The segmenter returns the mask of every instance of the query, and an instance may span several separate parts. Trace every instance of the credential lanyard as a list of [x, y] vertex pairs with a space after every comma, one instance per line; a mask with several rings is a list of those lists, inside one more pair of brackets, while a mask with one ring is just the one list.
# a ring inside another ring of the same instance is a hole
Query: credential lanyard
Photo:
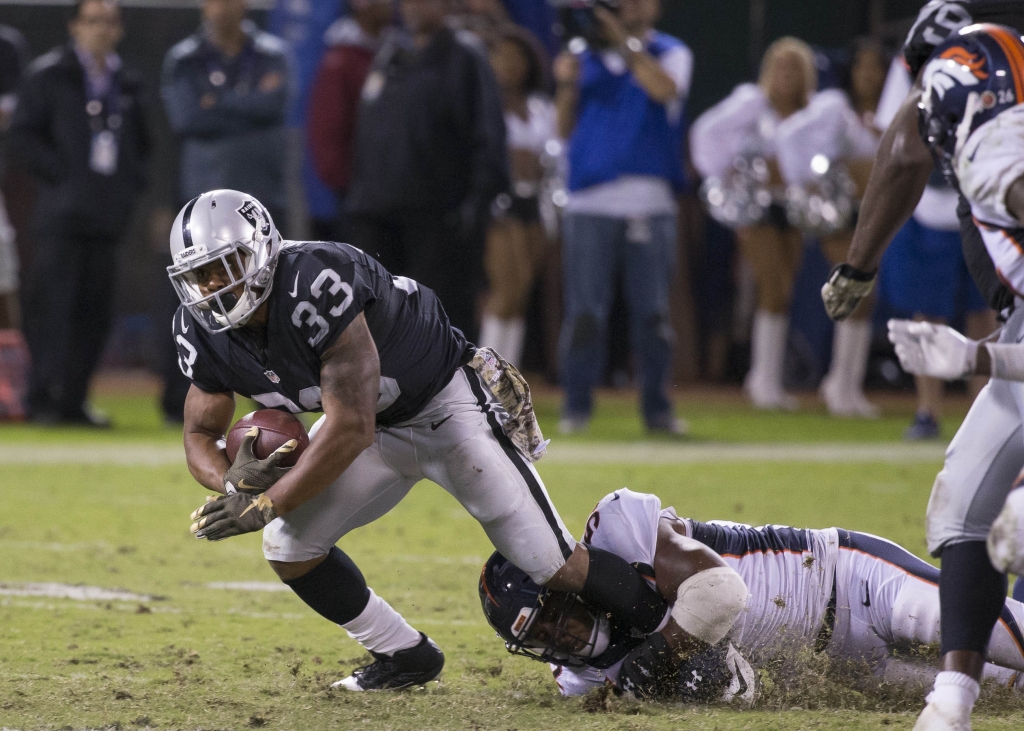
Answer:
[[121, 92], [117, 72], [111, 74], [110, 84], [104, 95], [97, 94], [92, 83], [86, 78], [86, 112], [89, 118], [91, 136], [90, 169], [100, 175], [110, 176], [116, 173], [118, 162], [120, 137], [123, 124], [123, 111], [121, 103]]

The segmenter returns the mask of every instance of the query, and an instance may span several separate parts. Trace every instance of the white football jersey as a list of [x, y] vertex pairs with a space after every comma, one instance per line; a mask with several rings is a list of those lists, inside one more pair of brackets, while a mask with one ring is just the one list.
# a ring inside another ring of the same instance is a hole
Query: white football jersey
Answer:
[[774, 135], [779, 121], [778, 114], [772, 109], [764, 92], [757, 84], [746, 83], [740, 85], [725, 99], [701, 114], [693, 123], [690, 133], [690, 150], [694, 165], [704, 177], [725, 175], [732, 170], [736, 157], [752, 154], [768, 158], [775, 157]]
[[1024, 294], [1024, 222], [1016, 220], [1006, 207], [1006, 195], [1011, 185], [1024, 174], [1024, 103], [1003, 112], [974, 131], [952, 162], [961, 191], [971, 204], [973, 214], [987, 249], [1002, 280], [1020, 297]]
[[814, 181], [816, 176], [812, 168], [812, 159], [821, 154], [830, 161], [873, 159], [878, 147], [878, 136], [856, 113], [844, 91], [830, 89], [816, 94], [806, 107], [794, 113], [778, 124], [776, 138], [777, 158], [783, 177], [788, 183], [804, 185]]
[[[610, 494], [600, 501], [588, 519], [583, 543], [612, 552], [635, 565], [652, 583], [659, 519], [664, 518], [684, 523], [688, 535], [715, 550], [743, 579], [749, 591], [748, 606], [727, 637], [742, 651], [778, 646], [788, 637], [801, 643], [813, 642], [820, 630], [825, 611], [831, 597], [838, 551], [838, 534], [835, 529], [817, 530], [772, 526], [756, 528], [742, 524], [718, 521], [703, 523], [678, 517], [673, 507], [662, 509], [659, 497], [623, 488]], [[552, 666], [559, 688], [564, 695], [580, 695], [618, 676], [621, 662], [603, 671], [592, 668], [577, 670]]]

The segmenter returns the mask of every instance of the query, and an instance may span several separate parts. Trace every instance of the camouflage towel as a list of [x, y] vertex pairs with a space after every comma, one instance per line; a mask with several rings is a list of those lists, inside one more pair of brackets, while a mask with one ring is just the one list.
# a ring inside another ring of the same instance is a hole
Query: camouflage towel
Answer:
[[492, 348], [479, 348], [469, 365], [477, 372], [488, 389], [498, 401], [508, 416], [502, 424], [503, 431], [529, 462], [535, 462], [545, 456], [547, 443], [544, 439], [534, 412], [529, 386], [520, 372], [512, 365], [503, 359]]

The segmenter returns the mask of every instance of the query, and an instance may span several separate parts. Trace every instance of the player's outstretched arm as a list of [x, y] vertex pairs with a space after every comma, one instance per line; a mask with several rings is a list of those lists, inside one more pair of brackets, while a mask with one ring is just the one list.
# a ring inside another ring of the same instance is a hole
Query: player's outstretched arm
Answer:
[[908, 221], [920, 199], [934, 166], [934, 161], [920, 135], [918, 127], [918, 107], [921, 91], [916, 86], [904, 102], [881, 139], [872, 172], [862, 201], [857, 224], [846, 262], [860, 271], [872, 271], [877, 269], [885, 249], [898, 230]]
[[847, 318], [870, 290], [883, 253], [891, 240], [912, 214], [924, 190], [934, 165], [933, 160], [919, 133], [917, 104], [920, 98], [920, 89], [915, 87], [904, 102], [882, 138], [861, 205], [858, 219], [846, 262], [836, 267], [821, 292], [827, 313], [835, 321]]
[[316, 437], [288, 473], [266, 492], [265, 496], [271, 500], [278, 515], [290, 512], [328, 487], [355, 459], [358, 455], [373, 443], [376, 426], [376, 404], [379, 395], [380, 367], [377, 349], [361, 312], [345, 329], [322, 357], [321, 374], [321, 401], [326, 418]]
[[209, 489], [221, 493], [225, 492], [223, 476], [231, 466], [223, 450], [218, 445], [230, 425], [235, 409], [235, 400], [232, 393], [207, 393], [192, 384], [187, 395], [184, 412], [184, 445], [188, 467], [195, 480]]

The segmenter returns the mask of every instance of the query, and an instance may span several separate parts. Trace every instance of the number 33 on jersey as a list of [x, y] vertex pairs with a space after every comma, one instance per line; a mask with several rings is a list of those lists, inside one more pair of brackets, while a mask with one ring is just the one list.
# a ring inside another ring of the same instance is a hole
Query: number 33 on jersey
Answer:
[[381, 362], [381, 390], [378, 405], [378, 425], [389, 426], [413, 416], [444, 384], [438, 382], [466, 360], [469, 347], [460, 331], [451, 329], [440, 303], [432, 291], [405, 277], [392, 277], [379, 263], [356, 248], [343, 244], [316, 242], [294, 242], [282, 247], [270, 295], [264, 305], [269, 308], [265, 333], [245, 327], [212, 334], [195, 325], [187, 308], [180, 307], [174, 318], [173, 329], [181, 370], [199, 388], [208, 392], [236, 392], [256, 400], [265, 407], [282, 408], [292, 412], [320, 411], [320, 369], [322, 356], [360, 313], [364, 314]]

